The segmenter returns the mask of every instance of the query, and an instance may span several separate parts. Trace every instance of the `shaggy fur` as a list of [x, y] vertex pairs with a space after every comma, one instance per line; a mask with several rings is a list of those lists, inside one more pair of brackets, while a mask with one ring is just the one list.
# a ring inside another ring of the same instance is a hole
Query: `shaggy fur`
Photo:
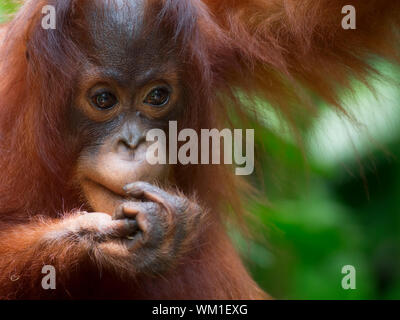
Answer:
[[[28, 0], [12, 21], [5, 26], [0, 51], [0, 198], [0, 298], [161, 298], [256, 299], [266, 297], [248, 275], [231, 244], [223, 227], [226, 215], [221, 214], [228, 204], [240, 214], [241, 208], [238, 192], [242, 183], [224, 166], [200, 166], [179, 167], [175, 169], [175, 183], [187, 194], [196, 193], [214, 217], [213, 223], [204, 230], [204, 244], [188, 253], [173, 271], [158, 277], [139, 276], [133, 281], [119, 278], [118, 272], [103, 272], [91, 264], [86, 250], [69, 241], [43, 247], [41, 239], [68, 215], [84, 205], [72, 183], [72, 170], [77, 156], [61, 133], [65, 125], [63, 121], [67, 106], [64, 96], [71, 96], [80, 62], [87, 58], [77, 43], [85, 28], [82, 0]], [[352, 0], [357, 10], [357, 30], [341, 29], [341, 8], [350, 1], [338, 0], [146, 0], [149, 16], [158, 18], [152, 24], [171, 29], [176, 46], [180, 48], [185, 67], [182, 71], [182, 77], [197, 97], [185, 114], [180, 126], [198, 129], [226, 126], [229, 109], [244, 110], [243, 100], [238, 95], [266, 99], [293, 124], [296, 117], [307, 117], [313, 109], [311, 94], [316, 95], [341, 111], [339, 97], [340, 89], [349, 87], [352, 79], [366, 80], [369, 74], [376, 72], [369, 63], [370, 58], [378, 56], [397, 62], [398, 30], [400, 15], [400, 2], [391, 0]], [[43, 264], [52, 264], [58, 268], [58, 290], [50, 296], [40, 288], [41, 268]], [[40, 28], [41, 8], [46, 4], [56, 5], [58, 29], [49, 31]]]

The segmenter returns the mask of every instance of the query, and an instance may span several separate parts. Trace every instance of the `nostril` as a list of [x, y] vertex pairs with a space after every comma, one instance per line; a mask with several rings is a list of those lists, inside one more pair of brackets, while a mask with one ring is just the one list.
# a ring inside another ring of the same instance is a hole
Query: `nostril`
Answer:
[[124, 139], [119, 139], [115, 146], [115, 151], [117, 154], [121, 154], [132, 155], [137, 145], [133, 143], [130, 143], [128, 140]]
[[123, 147], [127, 149], [134, 149], [135, 147], [135, 145], [131, 142], [130, 142], [125, 139], [120, 139], [118, 144]]
[[144, 140], [139, 137], [130, 139], [124, 138], [121, 137], [118, 141], [116, 145], [116, 151], [119, 152], [128, 152], [130, 153], [136, 149], [140, 144], [140, 143]]

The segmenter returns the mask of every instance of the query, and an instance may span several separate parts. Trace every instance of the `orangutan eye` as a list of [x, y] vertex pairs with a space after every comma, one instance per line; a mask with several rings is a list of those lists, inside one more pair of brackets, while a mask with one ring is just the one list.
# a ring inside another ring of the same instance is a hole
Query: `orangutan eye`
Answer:
[[117, 98], [112, 93], [108, 92], [102, 92], [102, 93], [94, 95], [91, 99], [94, 106], [98, 108], [103, 110], [107, 110], [113, 108], [118, 102]]
[[161, 107], [165, 105], [169, 102], [170, 98], [170, 90], [166, 87], [157, 87], [152, 90], [146, 97], [143, 102], [148, 105], [155, 107]]

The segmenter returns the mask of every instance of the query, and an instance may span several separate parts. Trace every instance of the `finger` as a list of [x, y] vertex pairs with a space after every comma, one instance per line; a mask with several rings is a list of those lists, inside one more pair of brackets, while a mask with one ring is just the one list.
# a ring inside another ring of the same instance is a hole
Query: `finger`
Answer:
[[[139, 181], [126, 185], [123, 189], [132, 196], [136, 198], [145, 198], [152, 201], [159, 202], [161, 200], [170, 196], [169, 194], [160, 188], [156, 186], [146, 182]], [[159, 201], [155, 201], [154, 199], [160, 200]]]
[[116, 220], [130, 218], [135, 218], [140, 214], [138, 213], [149, 214], [151, 215], [157, 213], [160, 209], [159, 204], [152, 202], [135, 202], [131, 201], [133, 202], [126, 202], [119, 206], [116, 210], [113, 216], [113, 219]]
[[140, 207], [135, 206], [135, 202], [126, 202], [128, 203], [124, 203], [117, 207], [113, 214], [112, 219], [114, 220], [118, 220], [127, 218], [133, 218], [137, 215], [139, 208]]
[[140, 202], [126, 202], [117, 207], [117, 208], [114, 213], [112, 218], [113, 220], [117, 220], [129, 218], [135, 218], [142, 208], [143, 207]]
[[123, 237], [127, 237], [135, 234], [139, 229], [138, 224], [136, 220], [129, 219], [125, 219], [123, 220], [117, 220], [112, 222], [108, 231], [108, 234], [113, 237], [119, 237], [117, 238]]
[[168, 193], [154, 185], [150, 184], [146, 182], [135, 182], [124, 186], [124, 190], [132, 196], [136, 198], [144, 198], [151, 201], [155, 202], [161, 205], [166, 209], [170, 215], [172, 211], [172, 207], [168, 200], [173, 196]]
[[121, 205], [117, 207], [114, 212], [112, 216], [113, 221], [114, 220], [118, 220], [123, 219], [125, 218], [123, 210], [123, 206]]
[[156, 228], [161, 227], [161, 223], [157, 220], [159, 216], [161, 209], [160, 205], [154, 202], [128, 202], [121, 206], [121, 210], [123, 215], [125, 219], [128, 218], [134, 217], [137, 224], [138, 228], [145, 233], [149, 230], [149, 222]]

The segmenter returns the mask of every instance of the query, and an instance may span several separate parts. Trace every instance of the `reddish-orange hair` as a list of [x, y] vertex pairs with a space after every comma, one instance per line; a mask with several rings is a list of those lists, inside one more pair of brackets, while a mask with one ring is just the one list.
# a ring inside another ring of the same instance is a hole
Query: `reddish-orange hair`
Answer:
[[[153, 27], [157, 25], [171, 30], [171, 39], [180, 50], [184, 67], [182, 72], [187, 90], [196, 95], [183, 117], [181, 126], [199, 128], [221, 127], [228, 125], [227, 116], [233, 109], [242, 116], [248, 113], [242, 111], [248, 107], [240, 96], [265, 99], [295, 127], [297, 117], [307, 117], [314, 109], [310, 95], [317, 95], [334, 107], [341, 109], [339, 95], [341, 88], [350, 88], [352, 79], [366, 80], [368, 75], [376, 71], [368, 62], [376, 55], [397, 62], [397, 51], [400, 2], [378, 0], [356, 1], [357, 30], [345, 30], [341, 29], [342, 8], [349, 1], [299, 0], [147, 0], [147, 14], [151, 15]], [[72, 96], [74, 75], [79, 71], [79, 62], [87, 57], [77, 41], [79, 34], [85, 27], [84, 14], [79, 0], [47, 1], [28, 1], [8, 26], [0, 48], [0, 76], [3, 80], [0, 84], [0, 137], [0, 212], [48, 213], [71, 209], [77, 205], [72, 199], [77, 198], [74, 190], [68, 183], [75, 154], [61, 135], [68, 99]], [[177, 184], [184, 190], [197, 192], [202, 200], [215, 210], [221, 203], [230, 204], [240, 211], [240, 203], [237, 196], [237, 186], [242, 183], [233, 174], [231, 169], [223, 166], [192, 166], [176, 168]], [[41, 8], [46, 4], [54, 4], [57, 14], [57, 30], [43, 30], [40, 26]]]

